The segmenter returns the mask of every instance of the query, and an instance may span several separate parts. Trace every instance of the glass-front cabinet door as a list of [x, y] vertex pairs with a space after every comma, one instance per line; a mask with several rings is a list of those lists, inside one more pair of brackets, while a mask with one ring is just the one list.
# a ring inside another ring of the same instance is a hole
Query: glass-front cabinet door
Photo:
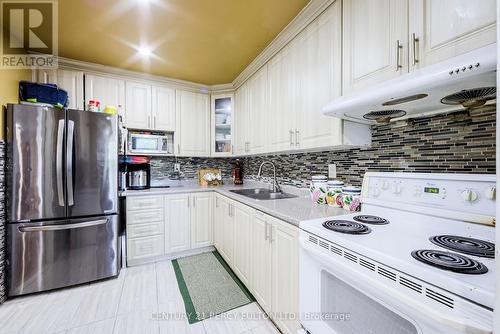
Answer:
[[233, 108], [234, 96], [233, 93], [212, 95], [212, 149], [212, 156], [228, 156], [232, 155], [233, 144], [232, 146], [233, 130], [234, 110]]

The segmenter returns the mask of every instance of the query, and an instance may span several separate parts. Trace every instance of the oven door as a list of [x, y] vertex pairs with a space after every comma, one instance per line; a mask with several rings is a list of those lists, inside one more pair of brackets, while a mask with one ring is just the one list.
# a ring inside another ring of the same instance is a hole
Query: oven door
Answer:
[[458, 334], [468, 333], [483, 334], [493, 333], [487, 324], [472, 320], [467, 316], [463, 314], [459, 316], [454, 313], [452, 308], [447, 311], [429, 303], [422, 303], [413, 298], [412, 292], [404, 293], [384, 282], [385, 278], [375, 278], [376, 274], [345, 258], [333, 254], [331, 250], [323, 249], [319, 244], [314, 244], [310, 241], [308, 233], [301, 231], [300, 244], [300, 306], [301, 324], [310, 334], [356, 334], [360, 333], [381, 334], [433, 334], [437, 333]]

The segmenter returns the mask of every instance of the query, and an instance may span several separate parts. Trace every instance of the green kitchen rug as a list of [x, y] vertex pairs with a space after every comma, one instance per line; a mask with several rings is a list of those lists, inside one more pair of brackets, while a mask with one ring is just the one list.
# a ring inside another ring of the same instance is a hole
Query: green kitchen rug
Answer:
[[211, 252], [173, 260], [172, 263], [180, 291], [184, 301], [187, 318], [189, 323], [192, 324], [253, 302], [255, 299], [232, 271], [217, 251]]

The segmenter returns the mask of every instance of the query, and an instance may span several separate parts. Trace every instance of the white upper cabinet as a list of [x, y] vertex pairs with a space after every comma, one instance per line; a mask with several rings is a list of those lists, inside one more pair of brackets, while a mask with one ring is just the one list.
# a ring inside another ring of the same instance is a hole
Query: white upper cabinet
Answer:
[[296, 149], [306, 149], [338, 145], [342, 145], [341, 119], [335, 118], [323, 115], [321, 111], [324, 106], [341, 95], [341, 47], [342, 43], [341, 8], [341, 1], [336, 1], [319, 17], [297, 36], [298, 43], [299, 59], [298, 63], [300, 92], [298, 96], [296, 125], [294, 129], [294, 143]]
[[198, 156], [205, 157], [210, 156], [210, 98], [207, 94], [188, 92], [190, 91], [176, 90], [176, 123], [177, 123], [175, 136], [177, 145], [178, 146], [176, 151], [177, 155], [186, 156]]
[[143, 129], [148, 129], [153, 128], [153, 125], [151, 113], [151, 86], [140, 82], [126, 81], [126, 105], [128, 106], [126, 112], [126, 124], [128, 128]]
[[211, 136], [212, 134], [211, 143], [211, 152], [212, 156], [231, 156], [233, 148], [234, 116], [235, 115], [233, 106], [234, 102], [234, 94], [230, 93], [212, 95], [211, 100], [211, 121], [212, 127]]
[[126, 81], [126, 103], [128, 107], [126, 113], [126, 124], [127, 128], [156, 130], [165, 131], [175, 131], [175, 90], [171, 88], [158, 86], [153, 86], [142, 82]]
[[291, 150], [295, 148], [294, 140], [295, 130], [295, 114], [297, 106], [297, 99], [298, 93], [297, 88], [298, 76], [297, 65], [298, 43], [295, 39], [268, 62], [269, 105], [269, 121], [268, 146], [270, 152]]
[[234, 124], [234, 133], [233, 146], [234, 144], [233, 153], [236, 155], [244, 155], [249, 153], [249, 145], [248, 141], [249, 131], [249, 107], [248, 82], [246, 82], [238, 88], [235, 93], [235, 101]]
[[83, 86], [84, 82], [83, 76], [83, 72], [78, 71], [66, 70], [57, 70], [57, 83], [58, 87], [63, 89], [67, 91], [69, 101], [68, 108], [72, 109], [85, 110], [84, 99], [83, 94], [84, 90]]
[[68, 108], [72, 109], [85, 110], [83, 93], [84, 93], [84, 73], [80, 71], [58, 69], [58, 70], [39, 69], [35, 71], [36, 81], [40, 83], [48, 83], [57, 84], [59, 88], [64, 89], [68, 94]]
[[267, 123], [269, 115], [268, 84], [267, 64], [265, 65], [255, 73], [248, 81], [248, 114], [247, 118], [249, 122], [247, 125], [248, 128], [246, 133], [247, 143], [249, 153], [254, 154], [262, 153], [266, 151], [268, 130]]
[[343, 77], [343, 90], [344, 94], [396, 77], [407, 72], [408, 48], [408, 42], [407, 0], [344, 0], [343, 5], [343, 19], [344, 27], [343, 50], [344, 54]]
[[473, 50], [492, 43], [496, 42], [496, 0], [490, 0], [473, 1], [467, 0], [441, 0], [437, 1], [425, 0], [409, 0], [410, 6], [409, 10], [410, 38], [410, 64], [411, 68], [426, 66]]
[[125, 81], [123, 80], [113, 78], [99, 75], [93, 75], [85, 74], [85, 104], [87, 105], [89, 100], [98, 100], [101, 104], [101, 108], [103, 109], [107, 106], [112, 106], [116, 107], [119, 114], [124, 116], [125, 108], [124, 109], [125, 101]]
[[156, 86], [152, 86], [152, 115], [153, 129], [163, 131], [168, 131], [172, 132], [175, 131], [175, 116], [176, 112], [175, 105], [175, 89], [167, 87]]

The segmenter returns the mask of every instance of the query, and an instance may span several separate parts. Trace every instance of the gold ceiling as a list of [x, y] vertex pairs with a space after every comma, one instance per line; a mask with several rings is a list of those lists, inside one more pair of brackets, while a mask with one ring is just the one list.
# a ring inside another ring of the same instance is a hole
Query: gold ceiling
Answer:
[[[300, 11], [309, 0], [102, 0], [59, 0], [59, 55], [68, 58], [91, 62], [206, 84], [219, 84], [231, 82], [273, 39]], [[138, 49], [142, 47], [152, 48], [154, 54], [149, 57], [139, 56]]]

